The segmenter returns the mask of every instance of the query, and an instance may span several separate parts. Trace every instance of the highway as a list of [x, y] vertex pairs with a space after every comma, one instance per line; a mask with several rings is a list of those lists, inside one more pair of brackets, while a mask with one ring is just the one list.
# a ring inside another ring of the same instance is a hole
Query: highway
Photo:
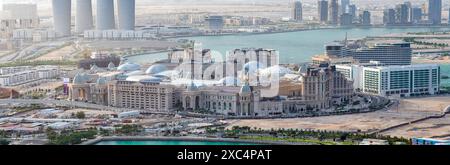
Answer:
[[[60, 106], [76, 108], [82, 108], [98, 110], [103, 111], [110, 111], [118, 113], [130, 111], [140, 111], [144, 113], [150, 113], [147, 111], [143, 111], [139, 109], [118, 108], [114, 107], [107, 106], [89, 103], [81, 102], [76, 102], [64, 100], [41, 99], [40, 99], [0, 99], [0, 104], [25, 104], [29, 105], [30, 104], [44, 104], [50, 106]], [[161, 114], [168, 115], [172, 113], [160, 112], [151, 112], [151, 114]]]

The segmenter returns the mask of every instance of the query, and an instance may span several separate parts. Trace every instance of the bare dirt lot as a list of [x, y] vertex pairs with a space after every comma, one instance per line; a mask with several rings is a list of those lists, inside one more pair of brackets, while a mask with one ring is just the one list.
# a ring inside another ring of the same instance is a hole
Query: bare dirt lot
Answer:
[[[308, 118], [282, 119], [245, 120], [229, 120], [229, 129], [233, 126], [244, 126], [255, 127], [265, 129], [277, 129], [281, 128], [326, 130], [343, 131], [373, 131], [408, 122], [431, 115], [440, 114], [445, 107], [450, 104], [450, 97], [446, 96], [440, 97], [416, 98], [405, 99], [401, 100], [399, 106], [393, 106], [389, 111], [379, 111], [370, 113], [335, 116], [318, 117]], [[450, 121], [448, 121], [449, 126], [432, 126], [440, 123], [432, 120], [428, 120], [424, 122], [423, 127], [430, 126], [426, 128], [426, 136], [433, 136], [442, 134], [443, 129], [450, 130]], [[388, 132], [387, 134], [395, 136], [409, 136], [411, 135], [401, 132], [410, 130], [412, 128], [402, 127], [398, 131]], [[442, 119], [442, 124], [446, 124], [446, 120]], [[420, 124], [416, 130], [420, 133]], [[417, 134], [417, 136], [424, 135], [424, 134]]]

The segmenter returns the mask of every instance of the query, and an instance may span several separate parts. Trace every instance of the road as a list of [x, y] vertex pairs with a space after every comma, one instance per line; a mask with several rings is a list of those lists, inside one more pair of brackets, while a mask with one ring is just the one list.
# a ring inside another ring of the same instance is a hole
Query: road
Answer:
[[69, 107], [80, 108], [93, 109], [103, 111], [110, 111], [118, 113], [130, 111], [140, 111], [144, 113], [157, 114], [169, 115], [173, 113], [163, 112], [150, 112], [137, 109], [119, 108], [101, 105], [82, 102], [76, 102], [64, 100], [41, 99], [0, 99], [0, 104], [43, 104], [51, 106], [60, 106]]

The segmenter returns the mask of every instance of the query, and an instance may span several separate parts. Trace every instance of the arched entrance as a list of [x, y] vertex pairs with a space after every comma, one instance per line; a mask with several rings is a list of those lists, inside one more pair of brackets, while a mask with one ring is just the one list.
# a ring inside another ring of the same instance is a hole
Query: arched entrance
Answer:
[[195, 98], [195, 109], [198, 109], [196, 110], [200, 109], [200, 98], [201, 97], [197, 96]]

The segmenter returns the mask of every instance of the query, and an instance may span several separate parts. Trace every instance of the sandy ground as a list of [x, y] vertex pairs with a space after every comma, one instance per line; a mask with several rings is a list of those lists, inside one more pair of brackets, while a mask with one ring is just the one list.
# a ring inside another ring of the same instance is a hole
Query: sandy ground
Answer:
[[62, 60], [64, 56], [68, 56], [76, 51], [73, 46], [66, 46], [62, 48], [51, 52], [42, 56], [41, 56], [37, 58], [33, 60], [35, 61], [39, 61], [56, 60]]
[[48, 81], [50, 82], [45, 82], [40, 84], [36, 86], [24, 85], [17, 86], [13, 88], [15, 90], [21, 93], [26, 93], [26, 92], [35, 90], [40, 89], [55, 89], [63, 85], [63, 82], [61, 81]]
[[413, 61], [411, 62], [418, 64], [450, 64], [450, 59], [434, 60], [423, 58], [413, 58]]
[[385, 132], [382, 134], [394, 136], [399, 136], [411, 138], [416, 137], [437, 138], [449, 138], [450, 136], [450, 116], [446, 116], [445, 118], [435, 119], [428, 120], [424, 122], [413, 124], [397, 129]]
[[[283, 119], [244, 120], [229, 120], [230, 125], [227, 127], [238, 126], [244, 126], [255, 127], [265, 129], [269, 129], [273, 128], [276, 129], [281, 128], [290, 129], [288, 128], [297, 129], [333, 130], [336, 131], [372, 131], [410, 121], [431, 115], [439, 114], [446, 105], [450, 105], [450, 97], [431, 97], [427, 98], [421, 98], [405, 99], [401, 101], [399, 107], [395, 106], [387, 111], [379, 111], [370, 113], [334, 116], [307, 118]], [[431, 130], [435, 131], [439, 132], [439, 130]], [[394, 131], [393, 135], [397, 135]]]

